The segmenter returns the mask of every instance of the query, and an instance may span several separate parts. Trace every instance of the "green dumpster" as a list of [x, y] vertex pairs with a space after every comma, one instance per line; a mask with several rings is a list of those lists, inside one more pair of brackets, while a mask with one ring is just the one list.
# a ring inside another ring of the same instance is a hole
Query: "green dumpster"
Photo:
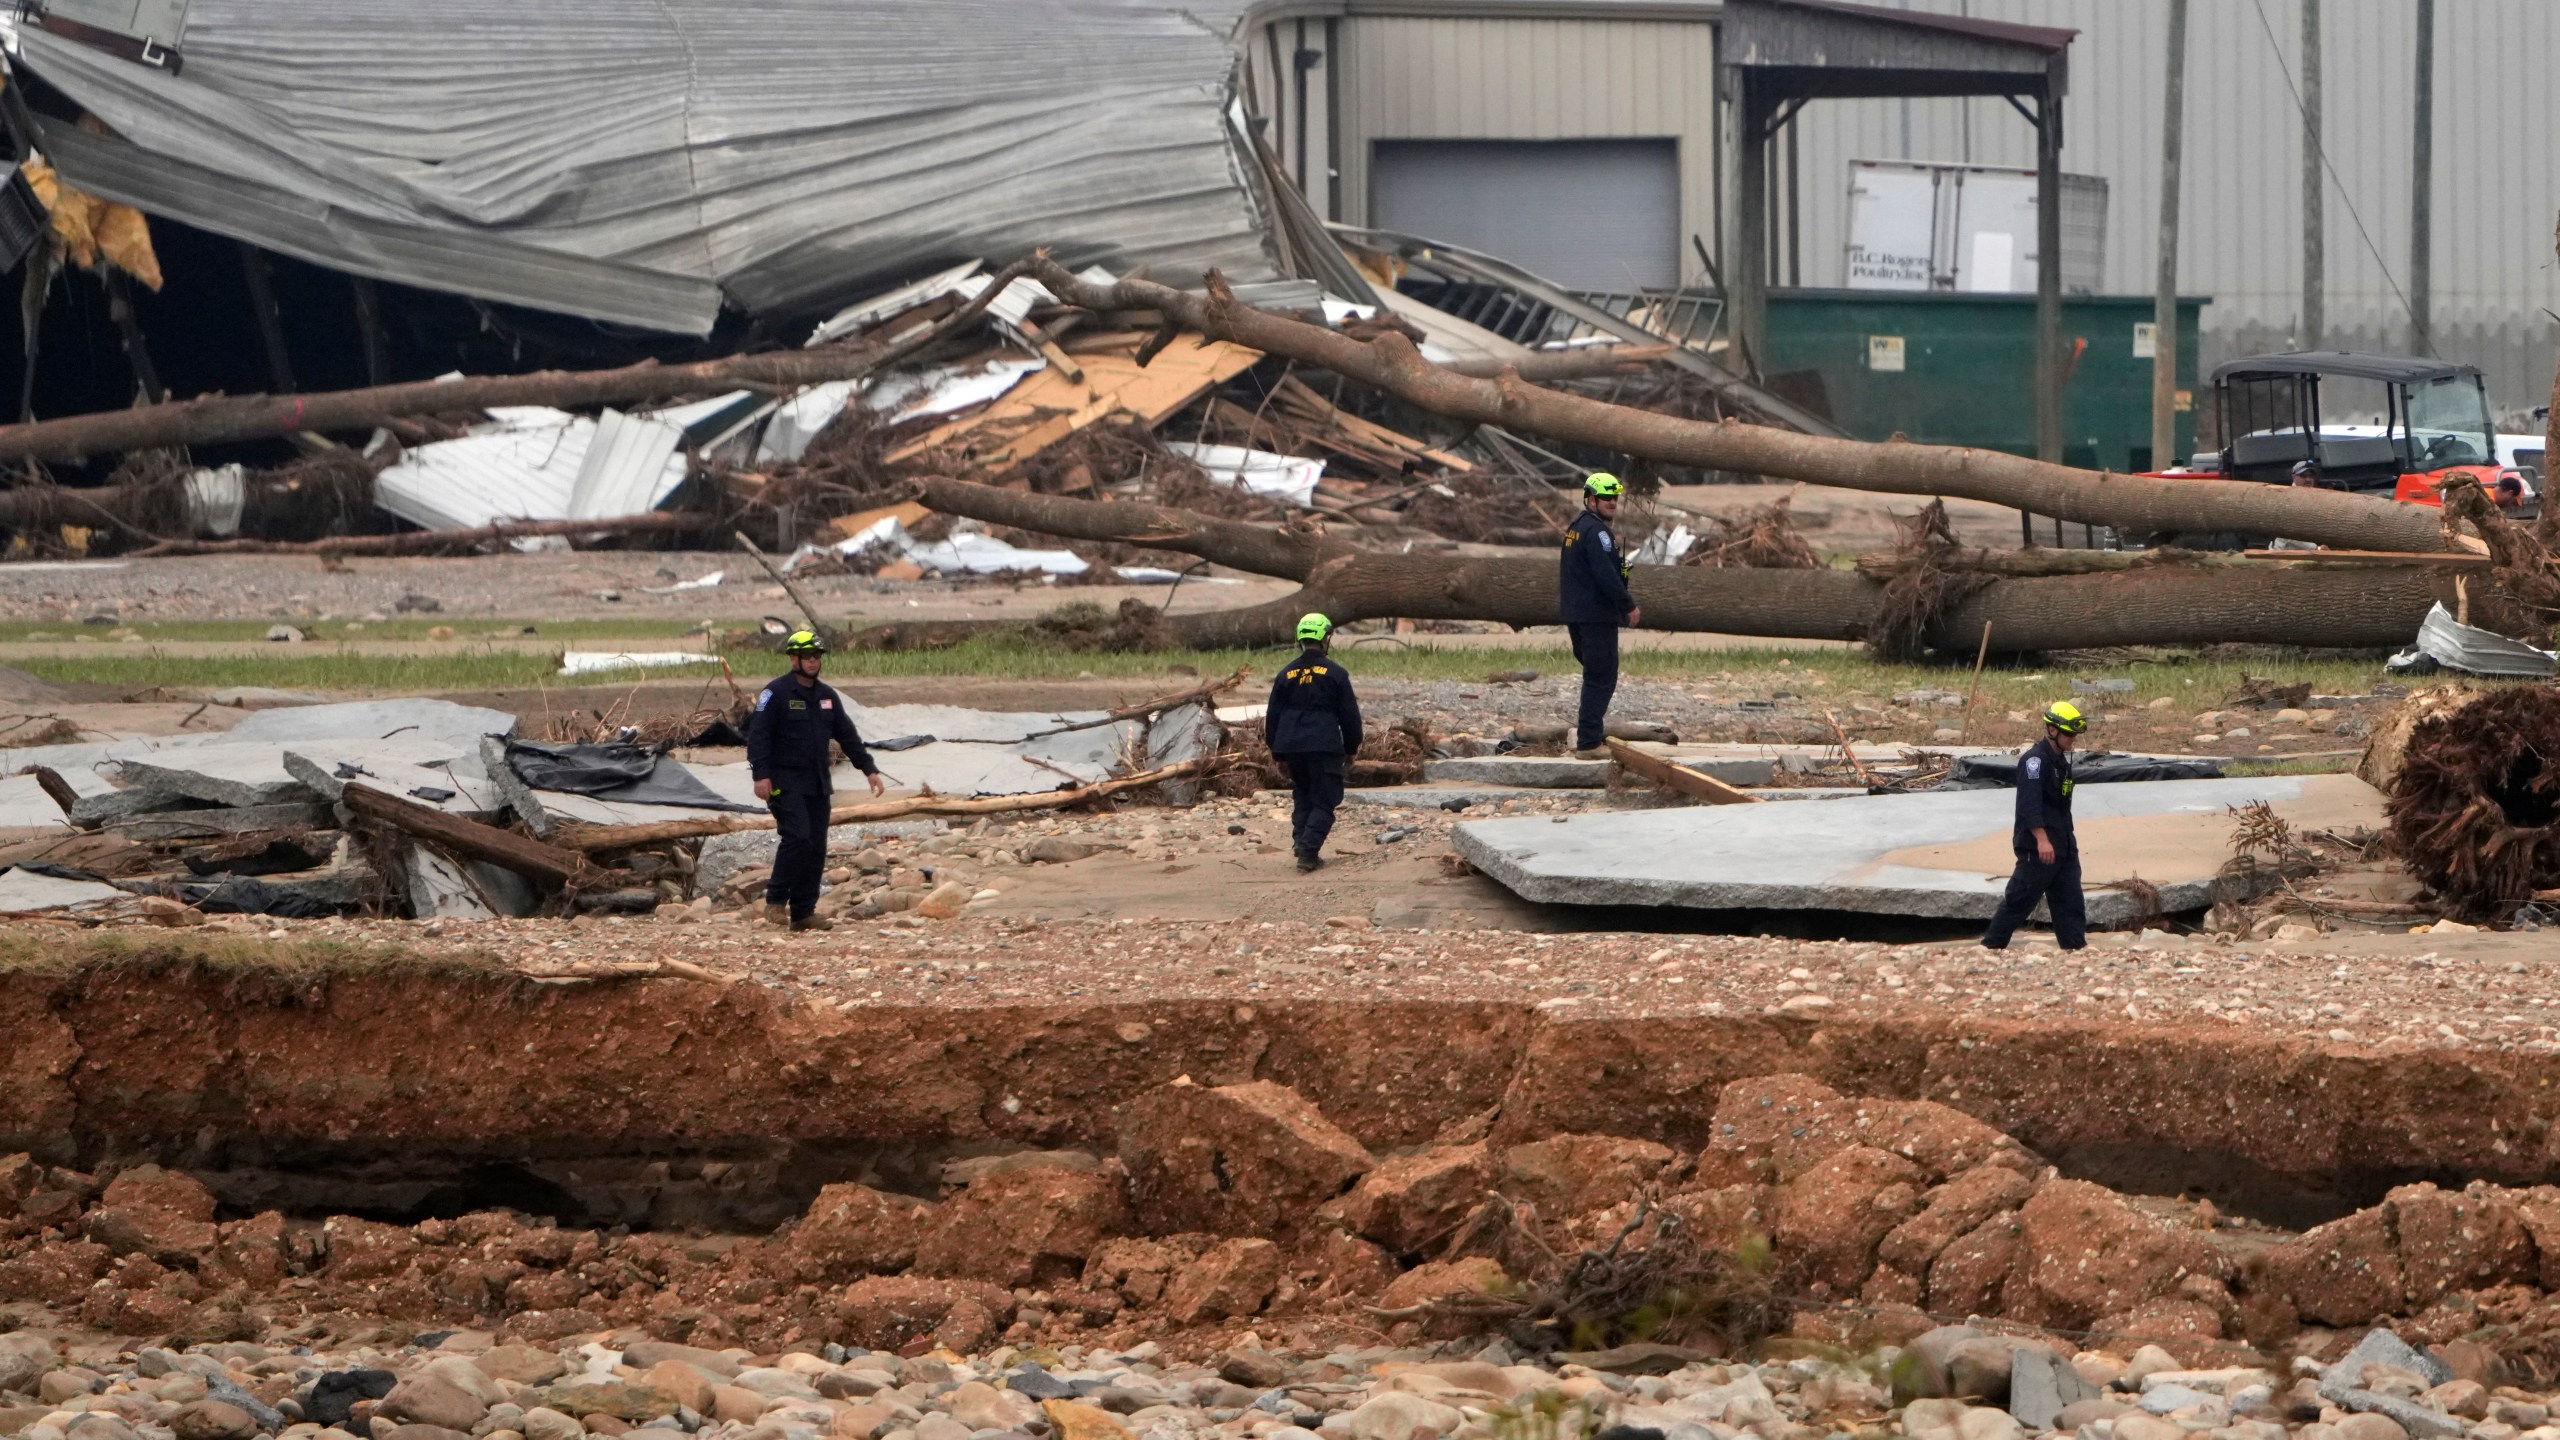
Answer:
[[[1856, 437], [1879, 441], [1898, 434], [1914, 442], [1978, 447], [2034, 455], [2035, 297], [2031, 294], [1985, 294], [1796, 288], [1771, 292], [1768, 305], [1768, 354], [1762, 368], [1772, 388], [1815, 409]], [[2071, 296], [2063, 304], [2064, 464], [2132, 472], [2154, 468], [2150, 442], [2153, 299], [2135, 296]], [[2181, 298], [2178, 342], [2178, 452], [2167, 464], [2193, 453], [2198, 324], [2204, 298]]]

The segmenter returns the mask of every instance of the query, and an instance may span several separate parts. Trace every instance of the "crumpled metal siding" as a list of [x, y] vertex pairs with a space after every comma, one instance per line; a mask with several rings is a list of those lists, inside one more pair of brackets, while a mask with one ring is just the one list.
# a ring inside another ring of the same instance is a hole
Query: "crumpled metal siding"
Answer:
[[1278, 276], [1228, 116], [1235, 6], [1181, 9], [1142, 0], [744, 0], [723, 6], [616, 0], [194, 0], [177, 77], [27, 28], [20, 60], [107, 123], [115, 139], [48, 124], [42, 141], [66, 177], [92, 192], [317, 262], [396, 281], [670, 331], [707, 333], [724, 298], [753, 314], [804, 314], [935, 266], [1053, 246], [1064, 260], [1187, 279], [1214, 265], [1242, 282]]

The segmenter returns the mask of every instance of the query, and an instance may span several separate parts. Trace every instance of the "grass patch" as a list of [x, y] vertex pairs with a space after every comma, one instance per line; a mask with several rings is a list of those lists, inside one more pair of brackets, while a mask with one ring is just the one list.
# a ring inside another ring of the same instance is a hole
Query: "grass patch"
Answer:
[[[342, 626], [306, 626], [314, 642], [208, 655], [173, 653], [157, 644], [261, 640], [267, 621], [214, 621], [133, 627], [142, 643], [110, 642], [13, 658], [4, 662], [46, 679], [97, 682], [135, 691], [252, 685], [360, 694], [559, 687], [554, 650], [685, 637], [692, 629], [674, 620], [455, 621], [452, 642], [427, 641], [437, 617], [407, 617], [347, 634]], [[2225, 706], [2246, 674], [2312, 685], [2317, 693], [2365, 693], [2384, 678], [2378, 657], [2266, 650], [2245, 654], [2164, 650], [2071, 663], [1994, 663], [1982, 673], [1982, 705], [1996, 713], [2069, 696], [2071, 679], [2130, 678], [2135, 690], [2106, 707], [2123, 711], [2167, 696], [2182, 715]], [[1622, 658], [1625, 675], [1762, 698], [1786, 693], [1807, 704], [1875, 699], [1911, 689], [1971, 690], [1969, 664], [1878, 664], [1853, 648], [1769, 647], [1727, 649], [1628, 649]], [[1138, 652], [1081, 651], [1021, 634], [997, 634], [936, 650], [841, 652], [829, 658], [829, 675], [840, 680], [952, 677], [1170, 680], [1170, 666], [1188, 665], [1205, 678], [1244, 668], [1257, 675], [1279, 669], [1294, 647]], [[1438, 643], [1434, 637], [1354, 636], [1337, 650], [1361, 678], [1467, 683], [1507, 670], [1569, 675], [1576, 669], [1562, 636], [1531, 636], [1495, 647]], [[732, 629], [718, 638], [741, 682], [778, 672], [779, 661], [764, 636]], [[703, 667], [582, 676], [580, 684], [683, 683], [717, 673]], [[340, 641], [421, 641], [415, 654], [360, 653]], [[0, 624], [1, 644], [48, 627]], [[500, 645], [494, 637], [514, 638], [526, 622], [538, 626], [529, 643]]]
[[279, 623], [295, 625], [314, 641], [369, 641], [428, 640], [431, 630], [446, 626], [461, 640], [517, 635], [526, 624], [537, 627], [535, 638], [573, 644], [596, 639], [674, 638], [696, 632], [695, 623], [654, 617], [546, 620], [514, 620], [417, 614], [379, 622], [318, 621], [285, 617], [231, 620], [146, 621], [104, 626], [62, 622], [0, 621], [0, 643], [75, 643], [83, 635], [102, 644], [118, 644], [130, 632], [145, 642], [264, 642], [269, 627]]

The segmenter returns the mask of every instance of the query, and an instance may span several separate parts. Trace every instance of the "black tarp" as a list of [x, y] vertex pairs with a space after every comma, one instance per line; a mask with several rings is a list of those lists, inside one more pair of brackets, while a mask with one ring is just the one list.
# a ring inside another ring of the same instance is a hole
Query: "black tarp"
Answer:
[[[2154, 757], [2095, 752], [2074, 758], [2071, 777], [2076, 784], [2224, 778], [2223, 764], [2219, 759]], [[2019, 757], [2014, 755], [1964, 756], [1956, 759], [1944, 788], [2013, 787]]]
[[609, 801], [755, 812], [763, 807], [730, 801], [716, 793], [679, 762], [656, 750], [631, 743], [561, 744], [511, 740], [506, 745], [506, 760], [516, 776], [531, 788], [587, 795]]

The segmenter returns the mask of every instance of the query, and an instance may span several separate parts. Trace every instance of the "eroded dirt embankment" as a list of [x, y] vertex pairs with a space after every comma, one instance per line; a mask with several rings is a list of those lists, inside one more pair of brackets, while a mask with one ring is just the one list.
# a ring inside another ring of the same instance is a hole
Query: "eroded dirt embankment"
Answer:
[[2222, 1025], [2024, 1022], [1904, 1014], [1885, 1019], [1675, 1015], [1565, 1020], [1526, 1004], [1318, 999], [832, 1007], [759, 987], [671, 981], [543, 983], [459, 961], [210, 958], [178, 943], [109, 959], [19, 966], [0, 976], [0, 1153], [23, 1149], [61, 1165], [158, 1160], [215, 1176], [226, 1207], [411, 1212], [576, 1196], [581, 1214], [759, 1226], [796, 1212], [827, 1181], [998, 1149], [1113, 1146], [1116, 1106], [1181, 1074], [1211, 1086], [1261, 1078], [1291, 1087], [1374, 1149], [1418, 1145], [1489, 1114], [1497, 1141], [1589, 1132], [1700, 1146], [1724, 1083], [1744, 1077], [1801, 1071], [1851, 1094], [1939, 1100], [2015, 1136], [2071, 1173], [2154, 1194], [2197, 1189], [2226, 1207], [2296, 1226], [2345, 1212], [2409, 1178], [2538, 1182], [2552, 1165], [2560, 1060], [2508, 1050], [2369, 1050]]

